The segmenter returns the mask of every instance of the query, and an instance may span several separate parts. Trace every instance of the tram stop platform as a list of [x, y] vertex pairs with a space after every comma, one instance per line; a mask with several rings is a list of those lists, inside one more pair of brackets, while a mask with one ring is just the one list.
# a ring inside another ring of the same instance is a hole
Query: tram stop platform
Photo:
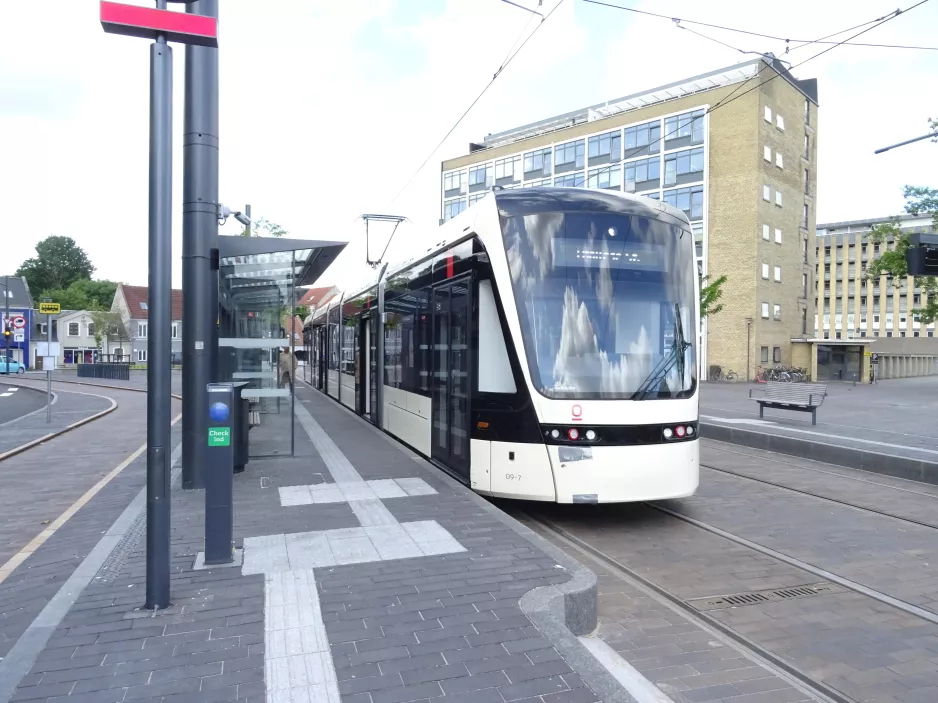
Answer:
[[[299, 381], [295, 401], [296, 432], [294, 456], [252, 461], [234, 479], [236, 564], [224, 567], [194, 568], [203, 543], [204, 492], [181, 490], [176, 466], [172, 492], [171, 607], [154, 613], [142, 609], [146, 579], [144, 510], [132, 525], [114, 526], [26, 630], [10, 634], [11, 645], [0, 662], [0, 701], [55, 701], [107, 703], [121, 701], [276, 701], [346, 703], [537, 701], [541, 703], [580, 703], [633, 700], [578, 639], [596, 628], [596, 576], [570, 557], [400, 444]], [[0, 593], [6, 610], [25, 597], [22, 575], [14, 571]]]
[[758, 404], [749, 398], [749, 390], [757, 398], [763, 385], [742, 383], [706, 383], [701, 386], [700, 409], [701, 436], [707, 438], [917, 481], [938, 484], [938, 427], [934, 422], [938, 407], [938, 376], [883, 380], [871, 385], [834, 382], [827, 384], [827, 396], [817, 413], [817, 425], [812, 427], [810, 414], [769, 408], [760, 420]]

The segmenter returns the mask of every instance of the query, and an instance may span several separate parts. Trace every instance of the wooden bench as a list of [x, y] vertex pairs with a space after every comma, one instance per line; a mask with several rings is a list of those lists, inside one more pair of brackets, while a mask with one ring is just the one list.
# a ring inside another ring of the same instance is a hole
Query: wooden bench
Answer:
[[826, 395], [826, 385], [822, 384], [806, 383], [767, 382], [763, 395], [759, 397], [753, 397], [751, 388], [748, 396], [760, 405], [760, 417], [762, 419], [765, 407], [807, 412], [812, 413], [812, 424], [816, 426], [816, 409], [821, 406]]

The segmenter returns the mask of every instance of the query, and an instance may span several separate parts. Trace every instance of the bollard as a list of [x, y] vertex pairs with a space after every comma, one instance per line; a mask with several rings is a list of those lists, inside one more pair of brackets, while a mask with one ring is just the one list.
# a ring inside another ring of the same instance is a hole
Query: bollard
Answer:
[[207, 387], [209, 412], [206, 459], [204, 470], [205, 494], [205, 565], [230, 564], [234, 558], [233, 531], [233, 499], [234, 439], [238, 429], [231, 427], [235, 417], [233, 405], [235, 401], [233, 385], [226, 383], [209, 383]]

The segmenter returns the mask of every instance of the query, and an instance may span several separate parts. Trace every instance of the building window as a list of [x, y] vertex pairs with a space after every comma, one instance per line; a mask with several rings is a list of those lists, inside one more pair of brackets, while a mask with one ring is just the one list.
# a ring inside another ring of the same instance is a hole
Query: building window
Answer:
[[87, 324], [87, 336], [92, 337], [94, 336], [94, 332], [95, 328], [93, 322]]
[[147, 338], [148, 334], [148, 323], [138, 323], [137, 330], [137, 338]]
[[781, 355], [781, 348], [776, 346], [777, 347], [773, 347], [773, 362], [779, 364], [777, 363], [781, 363], [782, 358]]
[[764, 149], [763, 157], [766, 162], [771, 162], [772, 158], [772, 151], [770, 146], [766, 145]]
[[79, 322], [68, 322], [68, 336], [79, 336]]
[[774, 281], [777, 282], [781, 282], [781, 267], [779, 266], [774, 266]]
[[179, 338], [178, 329], [178, 324], [173, 322], [172, 327], [172, 337], [173, 339], [177, 339]]
[[552, 175], [552, 151], [549, 147], [537, 151], [526, 153], [524, 156], [523, 167], [525, 179], [538, 178]]
[[763, 200], [771, 202], [771, 189], [769, 185], [763, 185]]
[[769, 264], [765, 263], [762, 263], [762, 278], [767, 280], [769, 277]]
[[804, 120], [806, 125], [810, 125], [810, 103], [806, 98], [805, 100]]
[[147, 349], [140, 349], [136, 351], [136, 362], [147, 362]]
[[658, 181], [660, 178], [660, 161], [658, 157], [635, 161], [623, 164], [625, 189], [628, 192], [633, 192], [637, 190], [644, 190], [644, 187], [641, 188], [637, 185], [651, 181]]
[[555, 173], [562, 173], [584, 168], [584, 162], [585, 146], [583, 140], [577, 140], [558, 145], [554, 148]]
[[776, 125], [778, 129], [784, 131], [785, 127], [784, 123], [784, 119], [780, 114], [776, 114]]
[[610, 166], [605, 168], [590, 170], [588, 176], [587, 187], [591, 188], [620, 190], [621, 184], [621, 170], [619, 166]]
[[465, 185], [465, 171], [457, 171], [444, 174], [444, 197], [451, 197], [463, 194]]
[[808, 229], [809, 213], [808, 205], [804, 203], [803, 208], [803, 228]]
[[803, 273], [803, 290], [802, 297], [803, 297], [807, 298], [808, 282], [808, 275], [805, 273]]
[[763, 345], [760, 349], [760, 363], [764, 364], [768, 363], [768, 347]]
[[531, 181], [526, 183], [522, 186], [523, 188], [540, 187], [550, 187], [552, 182], [550, 178], [546, 178], [541, 180]]
[[774, 319], [779, 320], [780, 320], [781, 316], [781, 308], [780, 304], [774, 304], [773, 309], [773, 315]]
[[770, 226], [767, 224], [763, 224], [762, 229], [762, 238], [767, 241], [770, 239]]
[[702, 219], [703, 215], [703, 185], [692, 186], [692, 187], [673, 189], [668, 191], [664, 191], [663, 196], [664, 202], [683, 210], [690, 220]]
[[636, 149], [636, 154], [630, 154], [626, 153], [624, 158], [637, 155], [637, 151], [648, 147], [648, 153], [656, 153], [660, 151], [661, 128], [659, 120], [627, 128], [624, 131], [624, 141], [626, 149]]
[[444, 203], [443, 210], [443, 217], [444, 221], [448, 221], [466, 209], [467, 205], [465, 199], [457, 199], [459, 200], [448, 201]]
[[783, 155], [781, 151], [777, 151], [776, 154], [776, 165], [779, 169], [783, 168]]
[[39, 334], [44, 336], [47, 335], [47, 323], [38, 323], [37, 326], [37, 331]]
[[803, 173], [804, 185], [804, 193], [809, 196], [810, 190], [809, 183], [810, 185], [809, 174], [809, 170], [805, 168]]
[[[702, 174], [704, 163], [704, 148], [697, 148], [680, 152], [672, 153], [665, 156], [665, 185], [676, 185], [679, 177], [694, 174]], [[682, 179], [682, 183], [691, 180], [701, 180], [702, 175]]]
[[142, 300], [139, 304], [141, 310], [147, 311], [148, 310], [148, 306], [147, 302], [143, 301]]
[[580, 173], [575, 173], [554, 177], [554, 186], [559, 187], [583, 187], [585, 182], [584, 175], [581, 171]]
[[775, 231], [775, 243], [780, 244], [782, 243], [782, 233], [781, 229], [776, 228]]
[[782, 206], [782, 193], [780, 190], [776, 190], [775, 197], [775, 204], [780, 207]]
[[516, 156], [495, 161], [494, 167], [495, 171], [494, 176], [496, 184], [501, 185], [508, 183], [514, 183], [521, 180], [521, 156]]
[[769, 318], [769, 305], [766, 301], [761, 304], [761, 312], [762, 318], [767, 319]]
[[810, 154], [810, 137], [806, 134], [804, 138], [804, 157], [809, 160]]
[[488, 164], [469, 168], [468, 181], [470, 191], [475, 190], [483, 189], [487, 187], [488, 173]]
[[617, 130], [589, 138], [588, 143], [588, 156], [590, 165], [598, 163], [606, 163], [612, 161], [618, 161], [621, 156], [621, 132]]
[[665, 119], [665, 140], [668, 141], [680, 139], [691, 138], [692, 143], [698, 143], [703, 141], [703, 132], [704, 110], [699, 110], [670, 117]]
[[772, 112], [770, 106], [764, 106], [764, 120], [771, 124], [772, 120]]

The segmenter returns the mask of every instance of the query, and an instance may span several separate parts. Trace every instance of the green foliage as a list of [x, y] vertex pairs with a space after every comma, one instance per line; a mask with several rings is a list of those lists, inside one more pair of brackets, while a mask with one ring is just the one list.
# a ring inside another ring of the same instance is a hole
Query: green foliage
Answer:
[[63, 289], [52, 289], [42, 291], [40, 298], [47, 297], [60, 304], [63, 310], [109, 310], [118, 284], [112, 281], [102, 280], [95, 281], [87, 279], [80, 279]]
[[267, 236], [279, 238], [284, 236], [289, 233], [277, 224], [270, 221], [262, 217], [253, 221], [250, 227], [244, 227], [240, 236]]
[[91, 312], [92, 320], [94, 324], [94, 334], [96, 345], [100, 348], [105, 335], [116, 339], [122, 347], [123, 341], [131, 339], [122, 320], [118, 313], [98, 309]]
[[700, 279], [700, 315], [702, 319], [710, 315], [714, 315], [720, 312], [723, 308], [723, 304], [718, 302], [723, 294], [722, 286], [727, 282], [727, 275], [722, 275], [708, 284], [709, 276], [702, 276]]
[[54, 235], [45, 239], [36, 245], [36, 256], [27, 260], [20, 266], [15, 275], [25, 277], [33, 294], [43, 291], [67, 289], [72, 283], [80, 279], [90, 279], [95, 269], [85, 252], [70, 237]]
[[309, 307], [305, 305], [297, 305], [294, 309], [294, 315], [299, 316], [301, 320], [305, 320], [309, 313]]
[[[867, 268], [864, 278], [876, 281], [884, 274], [889, 281], [904, 287], [908, 271], [906, 256], [909, 246], [909, 236], [901, 231], [898, 218], [891, 222], [875, 226], [870, 235], [871, 240], [880, 244], [880, 254]], [[904, 186], [903, 193], [906, 200], [905, 211], [911, 215], [931, 215], [933, 226], [938, 230], [938, 189], [918, 186]], [[912, 309], [913, 319], [925, 325], [938, 320], [938, 279], [931, 277], [915, 277], [914, 282], [915, 288], [920, 288], [923, 295], [927, 296], [925, 306]], [[888, 250], [886, 244], [891, 241], [895, 243], [894, 248]], [[914, 291], [906, 291], [909, 296], [913, 295]], [[885, 296], [885, 290], [880, 293]]]

